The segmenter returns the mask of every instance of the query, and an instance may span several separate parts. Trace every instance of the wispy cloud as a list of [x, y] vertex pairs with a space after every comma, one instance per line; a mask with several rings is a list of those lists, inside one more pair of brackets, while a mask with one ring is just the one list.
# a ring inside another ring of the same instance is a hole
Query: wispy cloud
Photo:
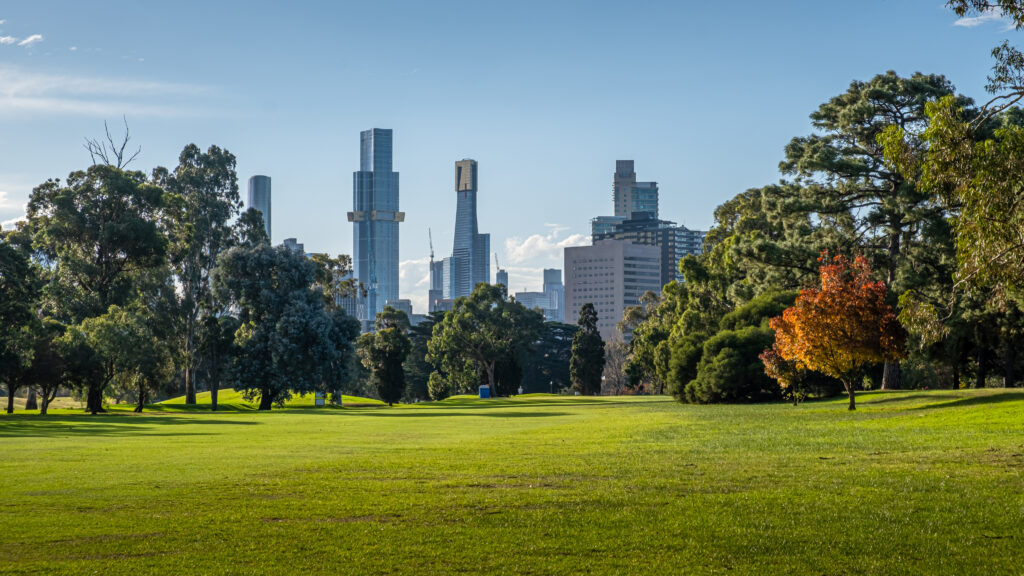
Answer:
[[997, 8], [996, 9], [988, 10], [976, 17], [964, 17], [960, 18], [954, 22], [954, 25], [962, 27], [973, 28], [989, 22], [1000, 21], [1005, 20], [1001, 10]]
[[511, 263], [516, 264], [527, 262], [527, 261], [553, 263], [562, 261], [562, 250], [567, 247], [584, 245], [588, 243], [588, 237], [582, 234], [571, 234], [564, 238], [559, 237], [567, 229], [554, 225], [550, 225], [551, 231], [546, 234], [534, 234], [525, 238], [517, 237], [509, 237], [505, 242], [506, 256]]
[[9, 36], [4, 36], [0, 37], [0, 45], [9, 45], [15, 43], [17, 39], [15, 37]]
[[0, 115], [29, 113], [63, 115], [80, 115], [104, 117], [127, 115], [136, 116], [186, 116], [199, 114], [194, 99], [208, 95], [213, 91], [201, 86], [141, 80], [131, 80], [33, 72], [15, 66], [0, 66]]
[[33, 34], [18, 43], [18, 46], [24, 47], [33, 45], [34, 44], [43, 41], [43, 36], [40, 34]]

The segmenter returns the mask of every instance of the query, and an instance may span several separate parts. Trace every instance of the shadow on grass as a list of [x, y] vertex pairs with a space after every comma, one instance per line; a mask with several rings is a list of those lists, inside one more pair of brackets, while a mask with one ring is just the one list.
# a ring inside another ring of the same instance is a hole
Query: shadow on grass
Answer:
[[209, 435], [215, 432], [175, 430], [175, 426], [186, 424], [201, 426], [214, 425], [255, 425], [259, 422], [183, 417], [167, 415], [145, 415], [108, 413], [93, 416], [88, 414], [71, 415], [67, 414], [41, 416], [37, 415], [23, 415], [0, 418], [0, 437], [32, 437], [111, 436], [140, 435], [151, 436], [188, 436]]
[[417, 418], [424, 417], [428, 418], [437, 417], [474, 417], [497, 418], [538, 418], [566, 416], [570, 413], [547, 411], [540, 412], [528, 411], [512, 411], [492, 412], [488, 411], [470, 412], [449, 412], [418, 410], [369, 410], [358, 413], [362, 415], [380, 417]]
[[915, 410], [920, 410], [940, 408], [950, 408], [971, 406], [993, 404], [1016, 401], [1024, 401], [1024, 390], [1015, 390], [988, 394], [980, 394], [962, 397], [948, 401], [943, 401], [935, 402], [912, 408]]
[[[929, 393], [925, 391], [871, 391], [869, 392], [857, 392], [857, 401], [866, 405], [874, 405], [913, 402], [915, 400], [919, 401], [929, 397]], [[833, 398], [845, 397], [845, 394]]]

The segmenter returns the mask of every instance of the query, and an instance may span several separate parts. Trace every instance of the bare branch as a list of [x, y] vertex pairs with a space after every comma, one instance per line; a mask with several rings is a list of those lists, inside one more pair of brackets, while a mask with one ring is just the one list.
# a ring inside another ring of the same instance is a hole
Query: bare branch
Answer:
[[129, 156], [125, 157], [127, 145], [131, 138], [126, 118], [123, 115], [124, 129], [124, 135], [120, 142], [116, 142], [110, 132], [108, 124], [104, 121], [106, 141], [86, 138], [84, 146], [89, 153], [93, 165], [103, 164], [121, 169], [125, 169], [141, 152], [141, 146]]

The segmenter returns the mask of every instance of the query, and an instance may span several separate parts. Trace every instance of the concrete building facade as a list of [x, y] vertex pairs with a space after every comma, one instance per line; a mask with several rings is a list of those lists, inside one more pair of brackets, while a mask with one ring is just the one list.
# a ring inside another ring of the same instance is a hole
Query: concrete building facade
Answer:
[[597, 312], [599, 329], [605, 341], [619, 337], [617, 325], [627, 307], [639, 304], [639, 298], [647, 291], [661, 292], [661, 251], [659, 247], [641, 245], [621, 240], [601, 240], [590, 246], [564, 248], [565, 294], [565, 319], [569, 324], [577, 321], [581, 307], [588, 302], [593, 304]]

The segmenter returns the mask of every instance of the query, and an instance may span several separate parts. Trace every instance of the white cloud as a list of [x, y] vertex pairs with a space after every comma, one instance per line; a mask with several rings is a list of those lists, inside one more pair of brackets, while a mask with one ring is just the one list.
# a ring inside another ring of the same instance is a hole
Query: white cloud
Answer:
[[401, 298], [409, 299], [412, 303], [414, 314], [426, 314], [428, 310], [429, 268], [429, 256], [417, 259], [407, 260], [399, 262], [399, 293]]
[[0, 217], [16, 213], [20, 214], [19, 216], [0, 222], [0, 226], [4, 230], [8, 230], [12, 228], [16, 222], [25, 220], [25, 210], [26, 208], [24, 200], [16, 200], [11, 198], [12, 195], [7, 191], [0, 189]]
[[971, 28], [979, 26], [988, 22], [996, 21], [1000, 21], [1004, 18], [1001, 10], [999, 8], [986, 11], [980, 15], [975, 17], [966, 17], [960, 18], [954, 22], [954, 25], [964, 27]]
[[[510, 286], [507, 287], [509, 294], [526, 291], [541, 291], [543, 284], [543, 266], [539, 267], [504, 267], [509, 276], [509, 282]], [[559, 264], [558, 268], [563, 267]]]
[[28, 113], [117, 117], [126, 114], [132, 116], [183, 116], [201, 113], [195, 105], [178, 105], [168, 100], [193, 98], [211, 93], [208, 89], [200, 86], [141, 80], [130, 80], [32, 72], [13, 66], [0, 66], [0, 117], [5, 113], [23, 114]]
[[34, 44], [43, 40], [43, 36], [40, 34], [33, 34], [18, 43], [18, 46], [30, 46]]
[[69, 49], [69, 51], [77, 51], [78, 49], [78, 47], [76, 46], [71, 46]]
[[565, 228], [553, 227], [552, 231], [546, 234], [534, 234], [525, 238], [515, 237], [508, 238], [505, 242], [506, 256], [509, 262], [515, 264], [520, 264], [528, 261], [537, 262], [545, 261], [549, 264], [562, 261], [562, 250], [566, 247], [588, 245], [588, 237], [582, 234], [571, 234], [564, 238], [560, 237]]
[[0, 230], [10, 230], [14, 228], [17, 223], [26, 220], [26, 214], [18, 217], [0, 222]]
[[0, 45], [7, 45], [12, 44], [18, 40], [14, 37], [10, 36], [4, 36], [0, 37]]

